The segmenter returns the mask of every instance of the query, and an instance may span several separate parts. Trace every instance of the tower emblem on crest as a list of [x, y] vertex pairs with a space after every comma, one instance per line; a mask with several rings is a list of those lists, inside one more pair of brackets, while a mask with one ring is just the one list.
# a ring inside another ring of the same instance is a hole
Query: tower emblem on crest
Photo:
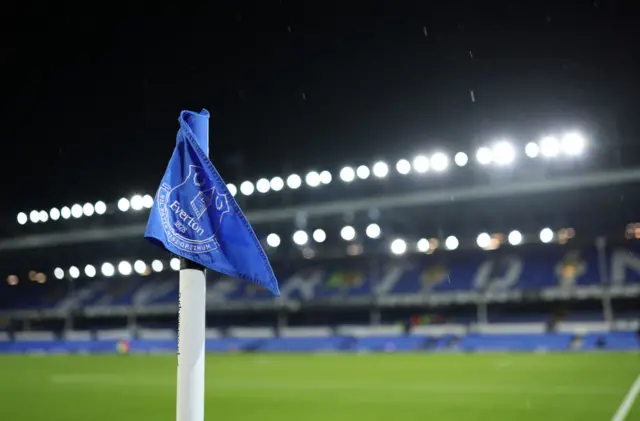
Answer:
[[202, 168], [190, 165], [188, 174], [181, 183], [173, 187], [164, 182], [157, 193], [157, 206], [167, 240], [176, 247], [186, 252], [193, 253], [205, 253], [219, 248], [216, 236], [227, 214], [231, 211], [226, 194], [220, 194], [218, 189]]

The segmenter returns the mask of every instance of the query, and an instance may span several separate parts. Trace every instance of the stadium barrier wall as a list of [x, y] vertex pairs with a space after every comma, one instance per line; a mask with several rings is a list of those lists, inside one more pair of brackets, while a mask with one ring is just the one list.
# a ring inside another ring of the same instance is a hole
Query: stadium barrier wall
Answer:
[[[278, 332], [269, 328], [229, 328], [225, 335], [217, 329], [207, 329], [206, 352], [429, 352], [433, 351], [450, 352], [519, 351], [523, 352], [542, 351], [583, 351], [587, 350], [640, 351], [640, 338], [636, 332], [638, 322], [625, 322], [612, 329], [601, 324], [588, 324], [572, 323], [561, 326], [554, 332], [548, 332], [543, 325], [536, 323], [516, 325], [472, 325], [467, 327], [460, 325], [416, 326], [408, 334], [399, 326], [343, 326], [334, 330], [328, 327], [314, 328], [287, 328]], [[175, 353], [177, 348], [176, 331], [168, 329], [139, 329], [137, 330], [69, 331], [57, 337], [53, 332], [18, 332], [11, 338], [6, 332], [0, 336], [0, 353], [114, 353], [123, 351], [137, 353]]]

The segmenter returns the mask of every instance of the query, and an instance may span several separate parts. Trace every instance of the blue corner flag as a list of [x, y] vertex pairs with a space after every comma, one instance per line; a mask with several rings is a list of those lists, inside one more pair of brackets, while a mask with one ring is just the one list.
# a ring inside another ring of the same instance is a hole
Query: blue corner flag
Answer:
[[205, 109], [200, 113], [182, 111], [179, 118], [180, 128], [177, 134], [177, 143], [157, 193], [146, 227], [145, 237], [174, 254], [199, 264], [214, 271], [255, 283], [269, 290], [275, 295], [280, 295], [276, 278], [266, 255], [246, 218], [208, 157], [208, 131], [209, 113]]

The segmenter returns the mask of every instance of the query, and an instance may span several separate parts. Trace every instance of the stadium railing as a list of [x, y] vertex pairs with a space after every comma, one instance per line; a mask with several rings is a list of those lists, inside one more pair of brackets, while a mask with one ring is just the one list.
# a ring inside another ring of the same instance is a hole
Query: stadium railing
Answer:
[[[486, 325], [445, 325], [417, 326], [407, 332], [400, 326], [349, 326], [310, 328], [287, 328], [279, 332], [270, 328], [252, 328], [232, 327], [223, 331], [216, 329], [207, 329], [206, 344], [207, 352], [424, 352], [435, 351], [444, 352], [520, 351], [524, 352], [610, 350], [640, 351], [640, 339], [636, 331], [640, 328], [640, 322], [636, 320], [617, 321], [614, 325], [603, 323], [560, 323], [551, 331], [542, 323]], [[52, 332], [17, 332], [11, 336], [4, 332], [0, 337], [0, 353], [116, 353], [123, 342], [127, 343], [127, 350], [136, 353], [171, 353], [176, 351], [177, 343], [176, 331], [169, 329], [120, 329], [114, 330], [82, 331], [67, 331], [57, 335]]]

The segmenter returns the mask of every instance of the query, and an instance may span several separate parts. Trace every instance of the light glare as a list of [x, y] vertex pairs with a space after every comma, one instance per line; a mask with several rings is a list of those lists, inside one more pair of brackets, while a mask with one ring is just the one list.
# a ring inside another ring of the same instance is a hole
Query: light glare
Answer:
[[101, 201], [97, 201], [94, 206], [96, 214], [101, 215], [102, 215], [106, 212], [107, 208], [105, 203]]
[[287, 179], [287, 186], [292, 189], [296, 189], [300, 187], [302, 182], [302, 181], [299, 175], [295, 174], [291, 174]]
[[385, 162], [380, 161], [376, 163], [375, 163], [372, 169], [373, 171], [374, 176], [378, 177], [379, 178], [383, 178], [387, 176], [388, 172], [389, 171], [388, 166]]
[[370, 171], [368, 167], [364, 165], [361, 165], [357, 168], [356, 173], [358, 177], [358, 178], [363, 179], [363, 180], [368, 178], [370, 175]]
[[60, 220], [59, 219], [61, 215], [60, 212], [57, 208], [52, 208], [49, 213], [50, 218], [54, 221]]
[[406, 242], [402, 239], [396, 239], [394, 240], [393, 240], [390, 246], [391, 252], [395, 255], [401, 255], [405, 253], [407, 248], [407, 246]]
[[118, 208], [120, 211], [125, 212], [129, 210], [130, 208], [130, 203], [128, 199], [126, 198], [120, 198], [118, 202]]
[[511, 245], [519, 245], [522, 241], [522, 235], [519, 231], [515, 230], [511, 231], [508, 237], [508, 240]]
[[459, 244], [459, 243], [458, 239], [454, 236], [450, 236], [446, 238], [445, 243], [445, 247], [449, 250], [454, 250], [458, 248]]
[[321, 181], [320, 180], [320, 175], [315, 171], [311, 171], [306, 175], [305, 180], [308, 186], [312, 187], [316, 187], [320, 185]]
[[367, 236], [368, 237], [372, 239], [376, 239], [380, 236], [381, 232], [381, 230], [378, 224], [374, 223], [368, 225], [365, 232]]
[[492, 153], [490, 149], [486, 147], [483, 147], [479, 148], [476, 154], [476, 158], [478, 162], [482, 165], [485, 165], [490, 164], [493, 158]]
[[465, 166], [468, 162], [468, 157], [466, 153], [462, 152], [457, 152], [454, 158], [455, 163], [460, 167], [461, 167]]
[[270, 186], [272, 190], [277, 192], [282, 190], [284, 187], [284, 182], [282, 178], [280, 177], [273, 177], [270, 182]]
[[342, 239], [346, 241], [350, 241], [354, 239], [356, 235], [355, 230], [352, 226], [344, 226], [341, 230], [341, 235]]
[[313, 233], [313, 239], [318, 243], [323, 243], [326, 239], [326, 234], [324, 230], [320, 229], [316, 229]]
[[446, 170], [449, 165], [449, 159], [444, 153], [438, 152], [431, 157], [430, 165], [432, 169], [437, 172], [441, 172]]
[[404, 175], [408, 174], [411, 170], [411, 165], [408, 160], [404, 159], [400, 159], [396, 164], [396, 168], [397, 172], [403, 175]]
[[340, 173], [340, 177], [342, 181], [347, 182], [352, 182], [355, 178], [355, 173], [352, 167], [345, 167], [341, 169]]
[[308, 241], [308, 235], [305, 231], [301, 230], [299, 230], [294, 233], [293, 238], [294, 243], [300, 246], [305, 245]]
[[249, 181], [244, 181], [240, 186], [240, 191], [243, 195], [248, 196], [254, 193], [254, 184]]
[[23, 225], [27, 223], [28, 221], [28, 217], [24, 212], [20, 212], [17, 216], [17, 222], [21, 225]]
[[95, 277], [96, 273], [96, 270], [94, 266], [92, 265], [86, 265], [84, 269], [84, 272], [87, 277], [91, 278]]
[[270, 189], [270, 182], [266, 178], [262, 178], [257, 181], [256, 185], [256, 189], [258, 192], [263, 194], [268, 192]]
[[115, 272], [115, 268], [114, 267], [111, 263], [103, 263], [103, 265], [101, 267], [101, 271], [104, 276], [109, 277], [113, 276]]
[[274, 248], [279, 246], [281, 242], [280, 238], [277, 234], [273, 233], [272, 233], [267, 236], [266, 241], [269, 246]]

